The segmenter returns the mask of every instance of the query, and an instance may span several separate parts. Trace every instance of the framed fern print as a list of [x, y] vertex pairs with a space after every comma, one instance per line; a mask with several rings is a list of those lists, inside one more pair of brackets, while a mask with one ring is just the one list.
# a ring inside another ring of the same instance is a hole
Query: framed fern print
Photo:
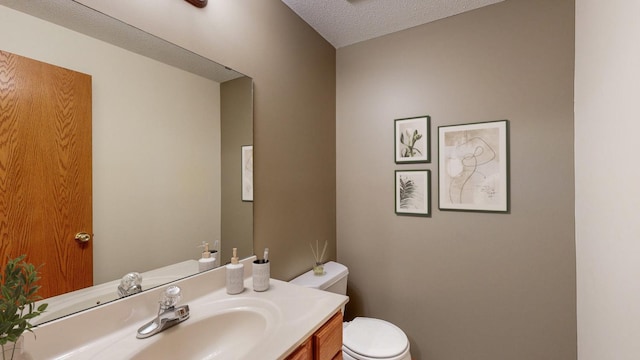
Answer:
[[431, 174], [430, 170], [395, 170], [395, 213], [398, 215], [431, 216]]
[[412, 163], [430, 163], [430, 149], [431, 145], [430, 138], [430, 116], [421, 116], [419, 117], [397, 119], [394, 121], [395, 125], [395, 143], [394, 147], [395, 159], [395, 163], [399, 164]]

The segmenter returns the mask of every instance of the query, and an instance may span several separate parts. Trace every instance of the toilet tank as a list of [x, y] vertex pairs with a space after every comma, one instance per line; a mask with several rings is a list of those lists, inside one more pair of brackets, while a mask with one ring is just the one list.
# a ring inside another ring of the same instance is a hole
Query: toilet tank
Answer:
[[346, 295], [348, 271], [347, 267], [341, 264], [331, 261], [324, 264], [324, 268], [325, 274], [321, 276], [317, 275], [314, 275], [313, 270], [310, 270], [290, 281], [290, 283], [303, 286], [331, 292], [343, 295]]

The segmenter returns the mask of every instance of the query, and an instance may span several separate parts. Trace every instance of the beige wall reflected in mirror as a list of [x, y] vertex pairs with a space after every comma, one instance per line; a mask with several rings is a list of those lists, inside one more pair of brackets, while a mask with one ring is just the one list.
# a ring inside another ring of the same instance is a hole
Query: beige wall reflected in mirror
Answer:
[[[200, 257], [201, 249], [197, 247], [205, 240], [212, 246], [217, 239], [222, 245], [221, 264], [227, 263], [231, 247], [238, 247], [241, 258], [253, 254], [253, 202], [241, 202], [241, 146], [253, 143], [253, 87], [251, 78], [155, 38], [142, 43], [149, 44], [162, 43], [166, 54], [178, 51], [171, 63], [196, 63], [197, 74], [136, 53], [120, 47], [4, 6], [0, 6], [0, 32], [14, 34], [0, 39], [0, 49], [37, 60], [91, 75], [93, 91], [93, 179], [94, 285], [112, 281], [131, 271], [143, 272]], [[119, 38], [151, 36], [120, 23], [127, 31], [118, 30]], [[2, 0], [0, 5], [29, 7], [18, 2]], [[224, 74], [217, 80], [213, 74]]]

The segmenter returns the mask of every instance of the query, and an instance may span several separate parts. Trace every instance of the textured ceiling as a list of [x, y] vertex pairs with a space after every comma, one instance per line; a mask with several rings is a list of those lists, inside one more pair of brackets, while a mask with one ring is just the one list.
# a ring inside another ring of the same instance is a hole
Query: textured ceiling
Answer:
[[437, 20], [503, 1], [504, 0], [281, 0], [336, 48], [342, 47]]

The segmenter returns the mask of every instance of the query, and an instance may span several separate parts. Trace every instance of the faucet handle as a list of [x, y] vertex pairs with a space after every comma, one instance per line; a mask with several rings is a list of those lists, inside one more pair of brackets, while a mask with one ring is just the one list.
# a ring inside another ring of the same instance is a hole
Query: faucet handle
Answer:
[[164, 292], [161, 294], [161, 298], [159, 302], [162, 309], [166, 309], [175, 306], [180, 300], [182, 296], [180, 286], [173, 285], [166, 288]]
[[137, 272], [130, 272], [123, 276], [118, 287], [118, 293], [120, 297], [126, 296], [142, 291], [142, 276]]
[[123, 276], [121, 280], [120, 285], [124, 288], [130, 288], [133, 286], [137, 286], [141, 285], [142, 281], [142, 276], [137, 272], [130, 272]]

